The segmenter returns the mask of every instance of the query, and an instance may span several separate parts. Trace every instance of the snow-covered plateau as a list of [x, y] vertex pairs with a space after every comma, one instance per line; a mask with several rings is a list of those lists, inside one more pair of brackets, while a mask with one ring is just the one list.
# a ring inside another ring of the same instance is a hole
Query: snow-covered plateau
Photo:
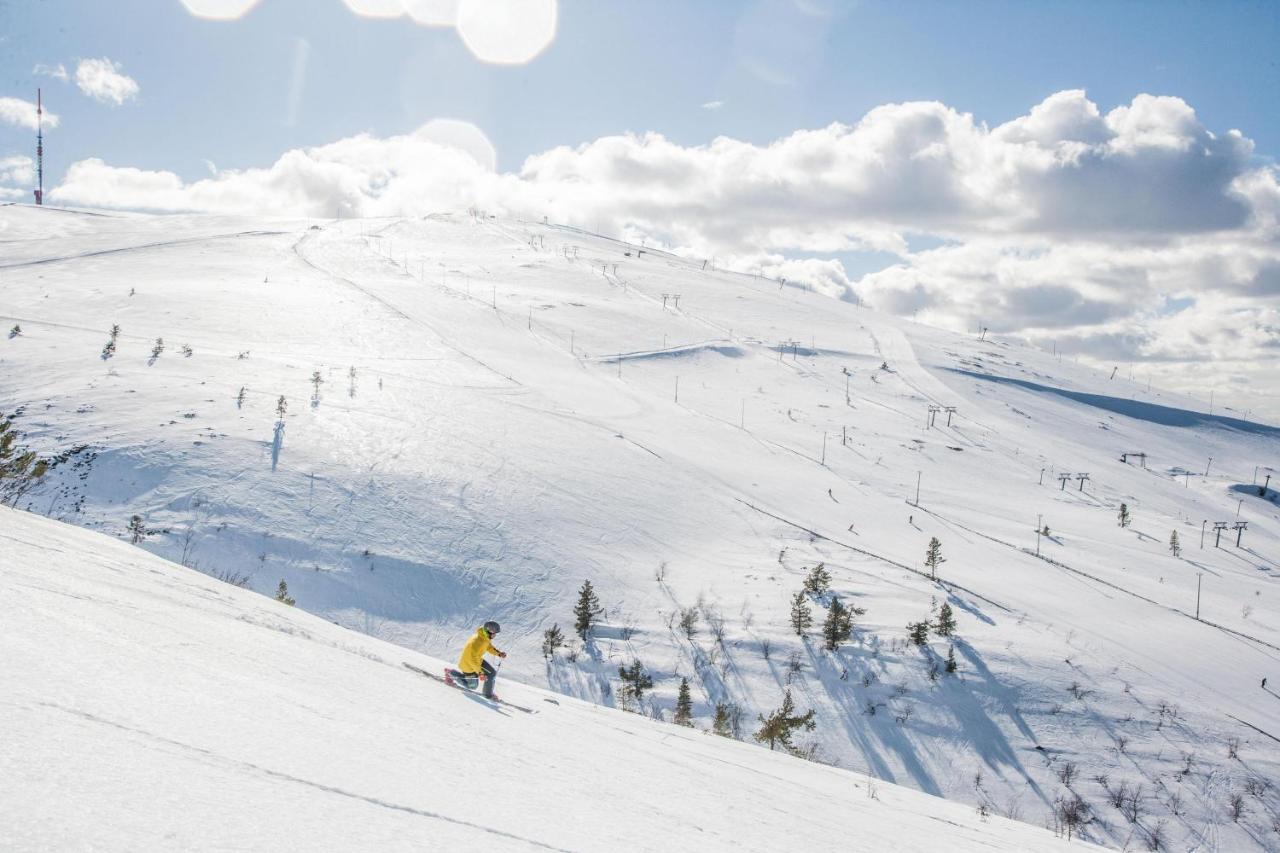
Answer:
[[[495, 849], [1066, 849], [1086, 841], [1126, 849], [1280, 850], [1280, 685], [1280, 590], [1279, 428], [1010, 341], [932, 329], [778, 282], [555, 225], [458, 212], [419, 219], [324, 221], [103, 213], [0, 205], [0, 406], [25, 445], [57, 463], [0, 518], [0, 849], [453, 849], [479, 842]], [[404, 660], [438, 670], [486, 618], [502, 622], [500, 695], [539, 713], [493, 707], [402, 668]], [[794, 736], [794, 757], [755, 743], [754, 732], [788, 695], [817, 725]], [[584, 642], [574, 634], [574, 605], [589, 579], [604, 609]], [[858, 609], [851, 636], [827, 649], [823, 624], [835, 600]], [[637, 699], [618, 674], [638, 661], [654, 686]], [[691, 685], [693, 729], [673, 723], [681, 679]], [[569, 642], [545, 658], [544, 633], [556, 624]], [[813, 618], [802, 636], [792, 626], [797, 605]], [[830, 587], [802, 592], [821, 565]], [[282, 580], [297, 607], [274, 600]], [[924, 564], [932, 538], [941, 562]]]

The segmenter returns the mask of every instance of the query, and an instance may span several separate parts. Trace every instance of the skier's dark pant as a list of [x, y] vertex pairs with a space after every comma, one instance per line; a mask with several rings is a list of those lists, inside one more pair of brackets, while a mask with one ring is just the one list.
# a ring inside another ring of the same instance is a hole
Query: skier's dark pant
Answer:
[[[485, 677], [481, 694], [488, 698], [492, 698], [494, 691], [494, 684], [496, 677], [496, 670], [487, 660], [483, 660], [481, 664], [482, 672]], [[471, 672], [463, 672], [456, 670], [451, 670], [452, 676], [468, 689], [474, 689], [481, 673]]]

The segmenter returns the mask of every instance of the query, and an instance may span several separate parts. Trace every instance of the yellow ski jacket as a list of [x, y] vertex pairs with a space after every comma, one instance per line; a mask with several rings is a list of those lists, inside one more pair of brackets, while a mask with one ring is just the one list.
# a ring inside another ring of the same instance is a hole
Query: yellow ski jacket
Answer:
[[476, 673], [481, 671], [483, 658], [486, 653], [500, 654], [499, 650], [492, 645], [489, 635], [481, 626], [464, 647], [461, 654], [458, 667], [461, 672], [468, 673]]

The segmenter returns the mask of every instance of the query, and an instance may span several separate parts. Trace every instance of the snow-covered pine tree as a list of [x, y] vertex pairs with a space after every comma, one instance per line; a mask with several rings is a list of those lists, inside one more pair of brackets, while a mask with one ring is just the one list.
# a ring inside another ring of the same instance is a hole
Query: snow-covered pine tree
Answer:
[[790, 615], [791, 624], [797, 635], [803, 635], [812, 623], [812, 613], [806, 599], [805, 592], [801, 591], [795, 594], [792, 600]]
[[1119, 509], [1118, 516], [1119, 525], [1123, 528], [1128, 526], [1131, 520], [1131, 516], [1126, 503], [1122, 502]]
[[1181, 549], [1179, 538], [1176, 530], [1171, 532], [1171, 536], [1169, 542], [1169, 547], [1170, 551], [1174, 557], [1179, 557]]
[[151, 356], [153, 360], [158, 358], [165, 349], [163, 338], [158, 337], [155, 342], [152, 349]]
[[127, 529], [130, 535], [130, 540], [132, 544], [137, 544], [145, 538], [148, 534], [143, 518], [139, 515], [135, 514], [130, 519]]
[[681, 726], [692, 727], [692, 705], [690, 689], [687, 677], [682, 677], [678, 692], [674, 716], [674, 723]]
[[767, 743], [772, 751], [780, 745], [788, 751], [794, 753], [796, 749], [791, 740], [794, 733], [802, 729], [809, 730], [816, 728], [815, 713], [812, 709], [801, 715], [796, 714], [791, 691], [786, 690], [782, 706], [767, 717], [758, 714], [758, 720], [762, 724], [754, 736], [759, 743]]
[[712, 732], [716, 735], [724, 737], [732, 737], [732, 733], [731, 718], [729, 706], [725, 703], [717, 703], [715, 709], [712, 725]]
[[279, 583], [275, 597], [276, 600], [289, 606], [293, 606], [297, 603], [294, 598], [290, 596], [286, 582], [282, 578]]
[[835, 651], [841, 643], [847, 641], [852, 634], [853, 618], [858, 609], [852, 609], [844, 605], [838, 598], [833, 596], [831, 605], [823, 626], [824, 647], [829, 651]]
[[923, 646], [927, 643], [930, 627], [927, 621], [921, 620], [921, 621], [910, 623], [907, 626], [910, 641], [918, 647]]
[[588, 633], [603, 610], [595, 593], [590, 580], [584, 580], [574, 612], [575, 618], [575, 629], [581, 639], [586, 640]]
[[931, 537], [930, 541], [927, 548], [925, 564], [929, 569], [931, 579], [937, 580], [937, 569], [940, 564], [946, 561], [942, 556], [940, 541], [935, 537]]
[[280, 395], [277, 402], [276, 412], [279, 419], [282, 421], [287, 411], [287, 402], [284, 395]]
[[320, 385], [324, 383], [324, 380], [319, 370], [317, 368], [313, 373], [309, 381], [314, 387], [313, 396], [318, 397], [319, 393]]
[[241, 386], [237, 395], [236, 399], [236, 403], [238, 408], [242, 407], [245, 399], [246, 392], [246, 388], [243, 386]]
[[554, 624], [544, 632], [542, 647], [542, 652], [545, 658], [549, 660], [553, 657], [557, 649], [564, 645], [564, 636], [557, 624]]
[[948, 602], [943, 602], [937, 620], [934, 630], [939, 636], [946, 637], [951, 637], [954, 632], [956, 627], [956, 623], [953, 611]]
[[825, 568], [825, 563], [819, 563], [810, 570], [803, 583], [804, 591], [815, 596], [823, 596], [829, 591], [831, 582], [831, 575]]
[[949, 647], [945, 665], [945, 671], [950, 674], [954, 674], [957, 671], [958, 667], [954, 652], [954, 645], [949, 646]]

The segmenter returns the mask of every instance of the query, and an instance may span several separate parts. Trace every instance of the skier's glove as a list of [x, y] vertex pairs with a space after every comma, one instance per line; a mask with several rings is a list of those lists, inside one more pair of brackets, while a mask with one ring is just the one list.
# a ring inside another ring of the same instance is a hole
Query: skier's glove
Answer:
[[497, 653], [500, 658], [503, 658], [507, 657], [507, 653], [501, 651], [497, 652]]

